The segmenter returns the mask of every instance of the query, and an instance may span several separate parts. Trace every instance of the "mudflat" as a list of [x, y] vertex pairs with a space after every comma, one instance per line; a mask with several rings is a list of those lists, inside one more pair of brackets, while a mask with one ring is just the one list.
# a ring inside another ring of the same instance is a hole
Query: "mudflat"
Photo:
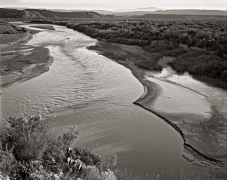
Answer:
[[[31, 31], [23, 30], [27, 32], [18, 33], [18, 32], [10, 34], [0, 34], [1, 39], [0, 44], [0, 50], [1, 54], [0, 65], [1, 86], [5, 86], [16, 81], [29, 79], [37, 76], [47, 71], [50, 65], [53, 61], [49, 54], [49, 50], [44, 47], [34, 47], [26, 44], [33, 36], [37, 32]], [[10, 27], [8, 24], [7, 29], [7, 33], [9, 28]]]

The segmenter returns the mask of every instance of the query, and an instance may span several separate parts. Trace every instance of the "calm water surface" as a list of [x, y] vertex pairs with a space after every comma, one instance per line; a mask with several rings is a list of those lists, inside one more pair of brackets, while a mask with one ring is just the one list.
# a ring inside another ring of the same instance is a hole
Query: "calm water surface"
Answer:
[[92, 51], [85, 48], [96, 43], [96, 40], [64, 27], [55, 26], [55, 31], [45, 30], [35, 35], [27, 44], [34, 46], [43, 46], [48, 48], [54, 61], [50, 67], [49, 71], [35, 78], [22, 82], [17, 82], [7, 87], [2, 88], [1, 101], [1, 114], [2, 118], [27, 116], [40, 114], [58, 133], [63, 132], [68, 126], [76, 126], [80, 133], [76, 146], [88, 148], [95, 151], [100, 154], [106, 154], [117, 153], [120, 167], [128, 169], [132, 174], [134, 179], [151, 179], [159, 175], [164, 178], [178, 180], [182, 173], [203, 177], [204, 171], [200, 168], [189, 164], [181, 157], [183, 142], [179, 134], [162, 120], [156, 116], [131, 103], [139, 98], [143, 92], [143, 87], [128, 69]]

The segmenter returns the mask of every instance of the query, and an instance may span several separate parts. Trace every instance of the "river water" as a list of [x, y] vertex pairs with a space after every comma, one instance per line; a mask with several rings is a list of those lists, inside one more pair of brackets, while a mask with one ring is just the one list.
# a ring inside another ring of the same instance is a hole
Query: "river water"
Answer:
[[17, 82], [1, 89], [1, 113], [2, 118], [28, 116], [40, 114], [44, 120], [48, 121], [55, 132], [60, 133], [69, 127], [75, 126], [79, 131], [79, 137], [76, 146], [87, 148], [100, 154], [105, 155], [114, 153], [118, 155], [118, 163], [121, 168], [127, 168], [134, 178], [130, 179], [153, 179], [159, 176], [166, 179], [180, 179], [182, 174], [197, 177], [202, 177], [206, 173], [204, 169], [189, 164], [182, 156], [183, 141], [178, 133], [161, 119], [149, 112], [148, 112], [132, 103], [143, 94], [143, 87], [137, 79], [133, 76], [129, 70], [113, 61], [85, 48], [95, 44], [96, 40], [78, 32], [59, 26], [54, 26], [56, 30], [44, 30], [36, 35], [27, 43], [28, 47], [33, 46], [43, 46], [49, 49], [50, 54], [54, 60], [48, 72], [30, 80]]

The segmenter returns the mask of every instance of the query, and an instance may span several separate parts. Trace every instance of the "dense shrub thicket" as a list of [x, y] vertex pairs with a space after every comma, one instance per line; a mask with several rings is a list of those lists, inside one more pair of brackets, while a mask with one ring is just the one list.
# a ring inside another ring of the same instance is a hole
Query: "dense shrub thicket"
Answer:
[[208, 54], [207, 52], [195, 50], [194, 51], [190, 51], [178, 56], [175, 61], [171, 62], [170, 64], [177, 72], [181, 73], [188, 72], [192, 74], [197, 75], [204, 76], [221, 80], [227, 82], [227, 61], [223, 59], [216, 55]]
[[227, 54], [227, 28], [226, 21], [224, 20], [220, 22], [219, 20], [213, 22], [207, 21], [202, 22], [190, 21], [186, 22], [180, 21], [155, 21], [150, 20], [150, 21], [125, 22], [105, 23], [97, 23], [81, 24], [73, 26], [73, 28], [88, 35], [92, 37], [97, 37], [108, 40], [112, 42], [116, 42], [125, 44], [142, 46], [143, 45], [149, 45], [151, 41], [158, 40], [163, 40], [173, 42], [177, 44], [184, 44], [191, 48], [192, 46], [209, 50], [220, 56]]
[[[113, 42], [124, 44], [141, 46], [148, 51], [161, 54], [159, 56], [169, 56], [176, 57], [176, 60], [170, 64], [177, 72], [182, 73], [186, 71], [194, 75], [199, 75], [218, 79], [227, 82], [227, 71], [226, 73], [227, 65], [227, 26], [222, 22], [187, 22], [153, 22], [151, 21], [147, 22], [133, 22], [107, 23], [96, 23], [77, 25], [73, 28], [92, 37], [104, 39]], [[140, 67], [146, 68], [150, 66], [150, 62], [143, 62], [143, 64], [137, 63]], [[186, 49], [183, 45], [186, 45]]]

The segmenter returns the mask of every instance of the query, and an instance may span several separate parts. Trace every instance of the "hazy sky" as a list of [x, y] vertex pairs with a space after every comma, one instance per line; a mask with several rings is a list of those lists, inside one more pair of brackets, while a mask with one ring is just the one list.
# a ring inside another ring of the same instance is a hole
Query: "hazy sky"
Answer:
[[108, 10], [125, 9], [137, 8], [146, 7], [156, 7], [166, 9], [213, 9], [226, 10], [226, 8], [227, 0], [0, 0], [0, 7], [19, 7], [42, 8], [48, 8], [71, 9], [104, 9]]

